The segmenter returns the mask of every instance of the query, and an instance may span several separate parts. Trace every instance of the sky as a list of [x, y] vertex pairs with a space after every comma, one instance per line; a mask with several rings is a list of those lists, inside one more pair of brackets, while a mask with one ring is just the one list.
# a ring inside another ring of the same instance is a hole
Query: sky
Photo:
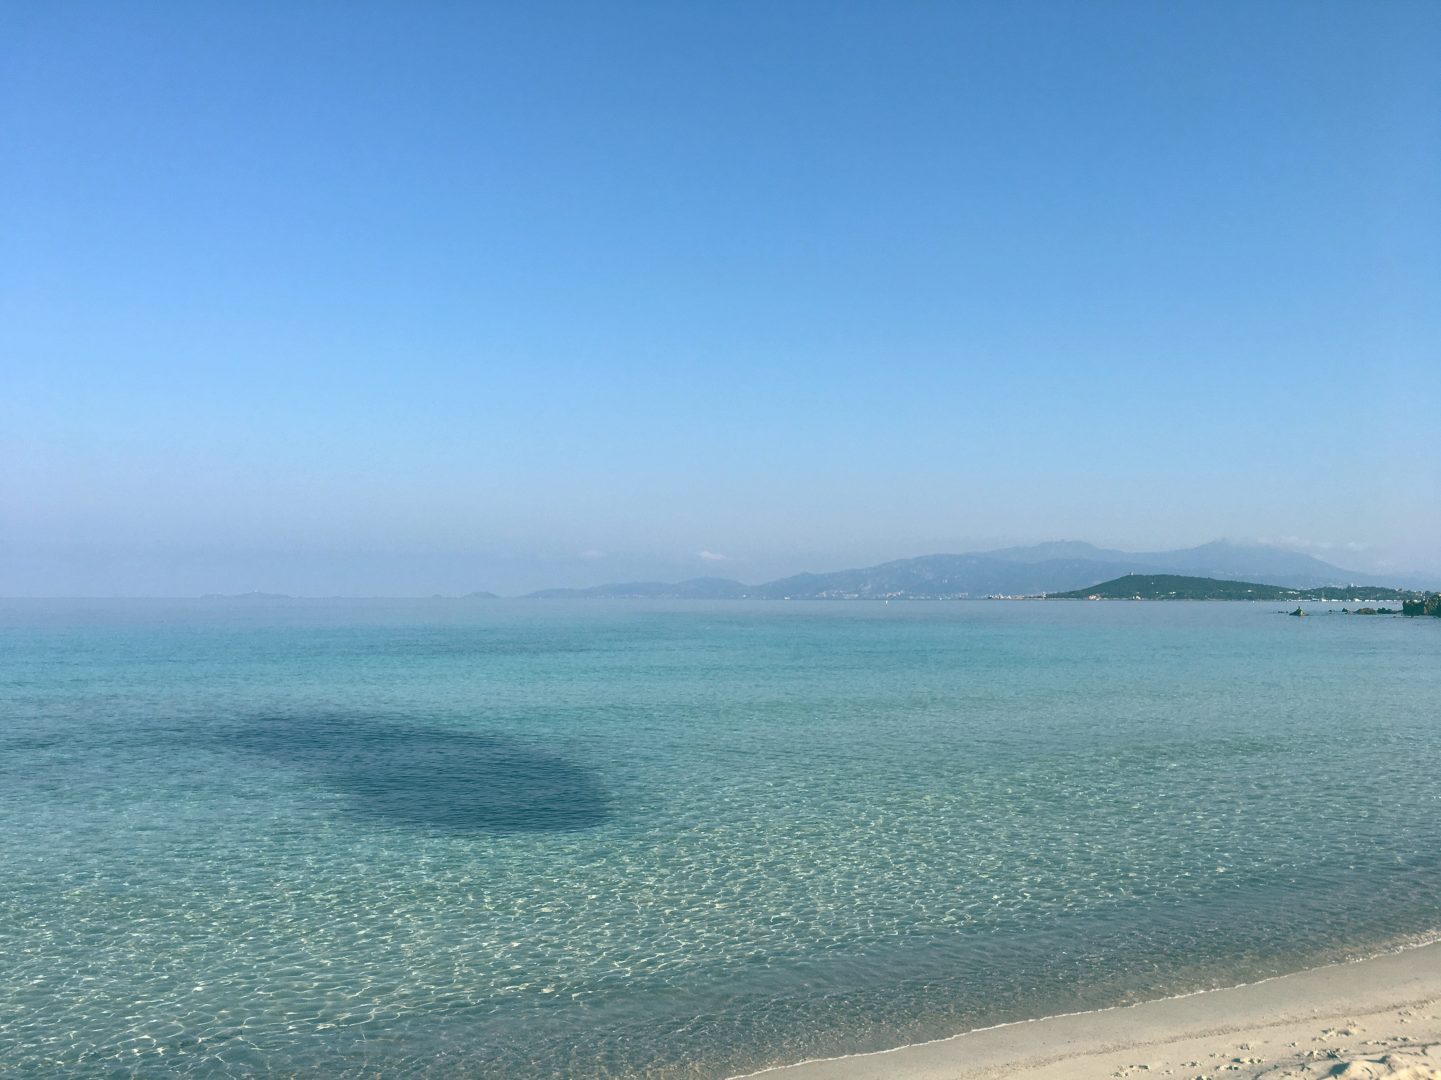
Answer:
[[1435, 2], [1095, 3], [315, 3], [12, 3], [0, 6], [0, 595], [179, 595], [257, 590], [312, 595], [429, 595], [712, 574], [751, 581], [913, 555], [1070, 537], [1140, 551], [1228, 538], [1285, 544], [1353, 569], [1441, 569], [1441, 11]]

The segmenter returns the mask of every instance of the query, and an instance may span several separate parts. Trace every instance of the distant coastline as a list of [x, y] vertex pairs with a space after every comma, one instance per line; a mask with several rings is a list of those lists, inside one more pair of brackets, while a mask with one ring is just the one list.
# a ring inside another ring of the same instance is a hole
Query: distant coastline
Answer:
[[[1217, 541], [1192, 548], [1157, 552], [1126, 552], [1075, 541], [1056, 541], [1036, 545], [959, 554], [931, 554], [852, 569], [802, 573], [754, 584], [713, 575], [677, 581], [636, 580], [534, 590], [510, 598], [542, 600], [941, 600], [1098, 597], [1110, 599], [1221, 599], [1398, 601], [1420, 598], [1441, 584], [1418, 572], [1385, 579], [1337, 567], [1305, 554], [1274, 547]], [[258, 591], [233, 594], [207, 593], [205, 600], [245, 601], [302, 599], [279, 592]], [[432, 595], [431, 599], [486, 600], [503, 599], [494, 591], [467, 591], [461, 595]]]
[[891, 561], [867, 567], [819, 573], [804, 573], [752, 585], [728, 578], [698, 577], [678, 582], [644, 581], [617, 582], [578, 588], [548, 588], [526, 594], [531, 599], [640, 599], [939, 600], [1038, 597], [1091, 589], [1130, 575], [1166, 576], [1265, 584], [1251, 587], [1276, 590], [1272, 596], [1245, 598], [1293, 599], [1285, 590], [1306, 594], [1318, 589], [1334, 589], [1337, 599], [1399, 599], [1415, 593], [1403, 587], [1440, 583], [1386, 580], [1331, 565], [1311, 556], [1274, 547], [1217, 541], [1188, 549], [1136, 553], [1100, 548], [1078, 541], [1057, 541], [1038, 545], [961, 554], [935, 554]]

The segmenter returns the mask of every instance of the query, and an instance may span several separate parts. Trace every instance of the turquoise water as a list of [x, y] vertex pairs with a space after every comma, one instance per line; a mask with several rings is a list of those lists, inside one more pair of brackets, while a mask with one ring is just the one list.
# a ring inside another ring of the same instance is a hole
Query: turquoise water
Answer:
[[716, 1077], [799, 1058], [873, 1049], [1010, 1020], [1228, 984], [1373, 950], [1441, 927], [1441, 620], [1279, 616], [1266, 604], [436, 602], [0, 602], [0, 1063], [9, 1075], [424, 1075]]

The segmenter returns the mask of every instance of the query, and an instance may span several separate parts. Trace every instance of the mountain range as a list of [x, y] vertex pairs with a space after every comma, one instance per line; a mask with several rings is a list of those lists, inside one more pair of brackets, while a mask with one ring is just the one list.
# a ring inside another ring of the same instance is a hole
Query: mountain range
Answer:
[[965, 554], [937, 554], [891, 561], [874, 566], [823, 573], [804, 573], [752, 586], [726, 578], [702, 577], [675, 583], [649, 582], [614, 583], [576, 589], [548, 589], [529, 594], [532, 598], [819, 599], [951, 599], [1006, 595], [1032, 595], [1080, 589], [1131, 573], [1172, 574], [1249, 581], [1299, 588], [1329, 585], [1388, 585], [1397, 583], [1339, 568], [1308, 555], [1276, 547], [1217, 541], [1192, 548], [1155, 552], [1126, 552], [1075, 541], [1055, 541], [1036, 545]]

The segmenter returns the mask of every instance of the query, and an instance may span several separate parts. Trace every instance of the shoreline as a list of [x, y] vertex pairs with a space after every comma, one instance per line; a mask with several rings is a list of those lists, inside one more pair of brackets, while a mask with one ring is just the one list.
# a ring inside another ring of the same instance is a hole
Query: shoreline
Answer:
[[1006, 1076], [1034, 1080], [1099, 1080], [1143, 1074], [1193, 1080], [1268, 1078], [1290, 1080], [1337, 1076], [1360, 1078], [1395, 1076], [1400, 1080], [1441, 1079], [1441, 940], [1432, 938], [1393, 951], [1239, 985], [1098, 1010], [1048, 1016], [972, 1030], [944, 1038], [858, 1054], [808, 1060], [730, 1077], [735, 1080], [764, 1076], [787, 1080], [998, 1080]]

